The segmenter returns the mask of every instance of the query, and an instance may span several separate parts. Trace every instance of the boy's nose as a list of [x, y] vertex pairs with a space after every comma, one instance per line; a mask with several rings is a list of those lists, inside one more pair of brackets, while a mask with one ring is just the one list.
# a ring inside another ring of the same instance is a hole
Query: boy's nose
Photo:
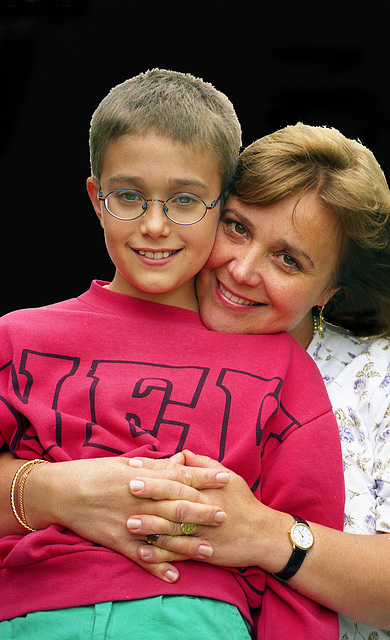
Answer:
[[155, 238], [156, 237], [169, 235], [170, 231], [170, 226], [169, 221], [163, 211], [163, 206], [161, 202], [155, 201], [148, 201], [146, 211], [140, 219], [140, 229], [142, 234]]

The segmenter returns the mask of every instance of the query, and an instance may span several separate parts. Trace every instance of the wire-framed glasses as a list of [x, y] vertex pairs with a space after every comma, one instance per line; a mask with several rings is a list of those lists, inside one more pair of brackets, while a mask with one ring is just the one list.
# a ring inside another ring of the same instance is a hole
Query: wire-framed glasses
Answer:
[[209, 205], [198, 197], [191, 194], [184, 193], [180, 193], [172, 197], [165, 201], [158, 199], [146, 199], [141, 194], [136, 191], [127, 189], [113, 190], [104, 197], [100, 188], [98, 195], [98, 199], [104, 202], [105, 207], [109, 214], [118, 219], [128, 221], [136, 219], [145, 214], [149, 202], [160, 202], [163, 206], [163, 211], [167, 218], [176, 224], [185, 225], [191, 225], [200, 221], [206, 214], [208, 210], [214, 209], [220, 199], [220, 196]]

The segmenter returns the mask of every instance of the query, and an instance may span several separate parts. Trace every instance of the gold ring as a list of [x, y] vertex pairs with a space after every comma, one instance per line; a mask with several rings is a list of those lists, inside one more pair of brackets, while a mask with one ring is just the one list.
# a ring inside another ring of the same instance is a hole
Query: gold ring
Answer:
[[197, 526], [196, 524], [188, 523], [181, 523], [180, 527], [181, 531], [184, 535], [190, 535], [195, 533], [197, 528]]
[[149, 534], [147, 535], [146, 536], [146, 540], [147, 544], [151, 545], [157, 542], [158, 538], [159, 538], [159, 534]]

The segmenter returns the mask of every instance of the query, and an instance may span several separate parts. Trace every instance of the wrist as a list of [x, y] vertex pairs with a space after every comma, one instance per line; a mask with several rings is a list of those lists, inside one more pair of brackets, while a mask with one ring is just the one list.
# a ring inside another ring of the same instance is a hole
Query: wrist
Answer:
[[58, 501], [56, 499], [56, 484], [55, 480], [60, 467], [62, 463], [49, 463], [35, 466], [31, 471], [25, 484], [24, 491], [24, 508], [26, 520], [31, 527], [35, 529], [43, 529], [53, 524], [62, 524], [59, 520], [56, 510], [56, 505]]
[[289, 536], [292, 547], [292, 552], [288, 562], [279, 572], [273, 573], [274, 577], [283, 582], [286, 582], [291, 579], [295, 575], [302, 565], [308, 552], [312, 547], [314, 543], [314, 536], [311, 528], [308, 522], [298, 516], [294, 515], [293, 517], [295, 521], [289, 532]]
[[40, 459], [33, 459], [25, 462], [19, 467], [14, 476], [12, 481], [10, 493], [11, 508], [16, 519], [25, 531], [34, 531], [37, 529], [29, 524], [26, 518], [24, 500], [24, 492], [27, 479], [30, 474], [36, 466], [43, 464], [47, 464], [47, 461]]
[[294, 518], [289, 514], [277, 511], [268, 507], [267, 510], [263, 515], [257, 529], [257, 555], [255, 564], [270, 573], [276, 573], [282, 569], [287, 563], [291, 555], [291, 544], [288, 533], [295, 522]]

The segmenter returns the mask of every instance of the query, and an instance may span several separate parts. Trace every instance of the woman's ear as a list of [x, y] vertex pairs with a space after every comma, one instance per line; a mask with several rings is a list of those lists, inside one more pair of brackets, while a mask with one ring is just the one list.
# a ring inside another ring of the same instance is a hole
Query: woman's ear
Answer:
[[318, 306], [321, 307], [325, 306], [336, 292], [340, 289], [340, 286], [336, 286], [326, 290], [322, 295], [317, 303]]
[[87, 191], [91, 201], [96, 214], [100, 221], [102, 227], [104, 228], [103, 218], [102, 203], [98, 198], [98, 194], [100, 189], [99, 185], [97, 181], [94, 177], [89, 177], [86, 182]]

